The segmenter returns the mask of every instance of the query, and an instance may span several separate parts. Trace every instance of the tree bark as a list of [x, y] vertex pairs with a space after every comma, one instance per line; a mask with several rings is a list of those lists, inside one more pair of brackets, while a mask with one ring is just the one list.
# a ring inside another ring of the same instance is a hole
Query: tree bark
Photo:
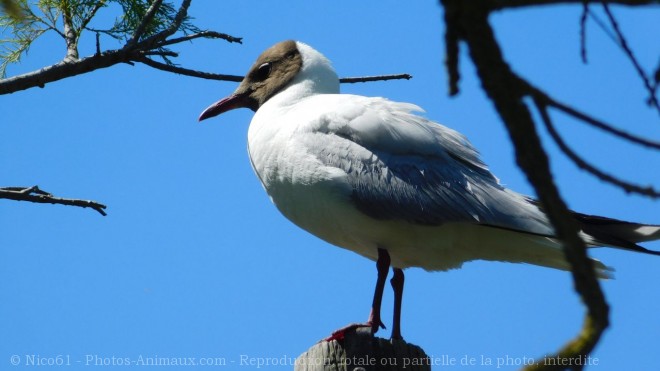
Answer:
[[347, 331], [343, 340], [320, 341], [298, 357], [295, 363], [294, 371], [378, 371], [382, 370], [393, 371], [397, 370], [416, 371], [431, 371], [431, 360], [420, 347], [401, 340], [388, 340], [372, 336], [368, 329], [358, 329], [354, 331]]

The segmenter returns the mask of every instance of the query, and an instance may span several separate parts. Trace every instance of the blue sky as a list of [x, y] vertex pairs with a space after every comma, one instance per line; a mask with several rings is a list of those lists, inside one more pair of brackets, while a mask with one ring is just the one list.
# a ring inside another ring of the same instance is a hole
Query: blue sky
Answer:
[[[228, 369], [257, 368], [240, 361], [294, 358], [337, 328], [367, 318], [375, 280], [375, 264], [351, 252], [334, 247], [297, 228], [277, 212], [253, 174], [246, 152], [246, 134], [252, 111], [233, 111], [200, 124], [195, 119], [206, 106], [233, 91], [236, 83], [209, 81], [165, 73], [140, 65], [121, 65], [1, 97], [0, 172], [3, 186], [37, 185], [62, 197], [93, 199], [108, 204], [107, 218], [87, 209], [0, 201], [0, 368], [7, 369], [14, 354], [24, 367], [28, 355], [68, 359], [73, 369], [82, 369], [89, 362], [114, 358], [185, 357], [226, 359]], [[497, 115], [483, 93], [464, 49], [461, 55], [461, 94], [448, 98], [444, 63], [442, 9], [431, 0], [414, 2], [370, 1], [348, 3], [293, 1], [284, 6], [275, 2], [193, 2], [190, 12], [198, 26], [245, 38], [243, 45], [201, 40], [175, 48], [182, 53], [178, 62], [187, 68], [242, 75], [261, 51], [284, 38], [307, 42], [332, 60], [340, 76], [411, 73], [413, 80], [342, 85], [343, 92], [417, 103], [426, 110], [425, 116], [465, 133], [504, 184], [521, 193], [534, 194], [514, 161], [512, 147]], [[418, 269], [407, 269], [402, 324], [403, 338], [422, 347], [433, 359], [473, 357], [519, 361], [554, 351], [579, 330], [584, 310], [567, 273], [531, 266], [473, 261], [457, 271], [429, 273]], [[579, 53], [579, 7], [561, 6], [497, 13], [491, 18], [507, 58], [517, 71], [556, 97], [624, 129], [659, 140], [658, 115], [644, 105], [645, 93], [629, 61], [592, 21], [588, 26], [588, 65], [581, 64]], [[612, 309], [611, 325], [593, 355], [600, 361], [594, 370], [649, 369], [660, 364], [656, 341], [660, 328], [660, 258], [610, 249], [597, 249], [591, 255], [616, 268], [616, 279], [601, 282]], [[660, 223], [657, 202], [626, 194], [578, 170], [546, 139], [556, 181], [570, 207], [581, 212], [649, 223]], [[558, 115], [553, 115], [564, 137], [586, 158], [620, 176], [645, 184], [660, 185], [660, 160], [656, 153], [633, 147]], [[648, 71], [657, 65], [660, 41], [655, 37], [660, 10], [613, 8], [637, 55]], [[64, 42], [52, 34], [36, 42], [21, 64], [10, 67], [9, 75], [30, 71], [58, 61], [65, 55]], [[383, 303], [383, 320], [390, 327], [392, 296], [388, 286]], [[81, 39], [81, 56], [94, 53], [94, 37]], [[471, 367], [458, 365], [434, 369], [492, 369], [479, 364]], [[114, 8], [100, 12], [99, 21], [112, 20]], [[102, 38], [102, 47], [117, 47], [110, 39]], [[645, 245], [660, 251], [660, 242]], [[389, 329], [378, 334], [389, 337]]]

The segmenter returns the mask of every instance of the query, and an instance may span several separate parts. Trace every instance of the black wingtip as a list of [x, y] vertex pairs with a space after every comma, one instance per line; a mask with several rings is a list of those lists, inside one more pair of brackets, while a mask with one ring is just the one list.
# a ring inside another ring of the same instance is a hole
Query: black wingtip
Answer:
[[651, 241], [660, 239], [660, 225], [647, 225], [598, 216], [574, 213], [575, 218], [580, 222], [583, 231], [595, 239], [600, 244], [652, 255], [660, 256], [660, 251], [651, 250], [637, 244], [640, 242]]

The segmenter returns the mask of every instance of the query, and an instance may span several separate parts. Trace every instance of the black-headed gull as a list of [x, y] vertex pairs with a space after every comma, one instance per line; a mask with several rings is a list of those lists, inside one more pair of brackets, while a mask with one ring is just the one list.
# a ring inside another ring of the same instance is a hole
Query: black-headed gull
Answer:
[[[248, 134], [248, 151], [253, 168], [270, 198], [284, 216], [303, 229], [334, 245], [351, 250], [377, 262], [378, 277], [370, 316], [366, 325], [375, 333], [382, 324], [380, 316], [381, 299], [389, 266], [393, 267], [392, 285], [395, 293], [392, 338], [401, 338], [400, 315], [405, 267], [420, 267], [429, 271], [440, 271], [458, 268], [465, 262], [479, 259], [531, 264], [565, 270], [569, 268], [553, 229], [536, 201], [503, 187], [480, 159], [476, 150], [460, 133], [415, 114], [420, 108], [412, 104], [395, 102], [383, 98], [339, 94], [339, 79], [328, 59], [305, 43], [284, 40], [263, 52], [233, 94], [207, 108], [198, 119], [203, 120], [236, 108], [247, 107], [256, 112], [250, 124]], [[639, 246], [638, 242], [660, 239], [660, 226], [646, 225], [575, 213], [575, 217], [582, 226], [581, 236], [589, 246], [611, 246], [636, 251], [659, 254]], [[608, 267], [594, 260], [598, 275], [607, 277]], [[330, 338], [341, 338], [344, 331], [338, 331]]]

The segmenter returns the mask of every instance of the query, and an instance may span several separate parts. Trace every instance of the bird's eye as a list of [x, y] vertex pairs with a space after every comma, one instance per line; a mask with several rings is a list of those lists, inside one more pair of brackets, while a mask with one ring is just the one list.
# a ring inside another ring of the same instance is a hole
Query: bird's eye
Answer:
[[258, 81], [262, 81], [266, 79], [270, 74], [272, 65], [269, 61], [260, 65], [255, 72], [254, 77], [254, 79]]

